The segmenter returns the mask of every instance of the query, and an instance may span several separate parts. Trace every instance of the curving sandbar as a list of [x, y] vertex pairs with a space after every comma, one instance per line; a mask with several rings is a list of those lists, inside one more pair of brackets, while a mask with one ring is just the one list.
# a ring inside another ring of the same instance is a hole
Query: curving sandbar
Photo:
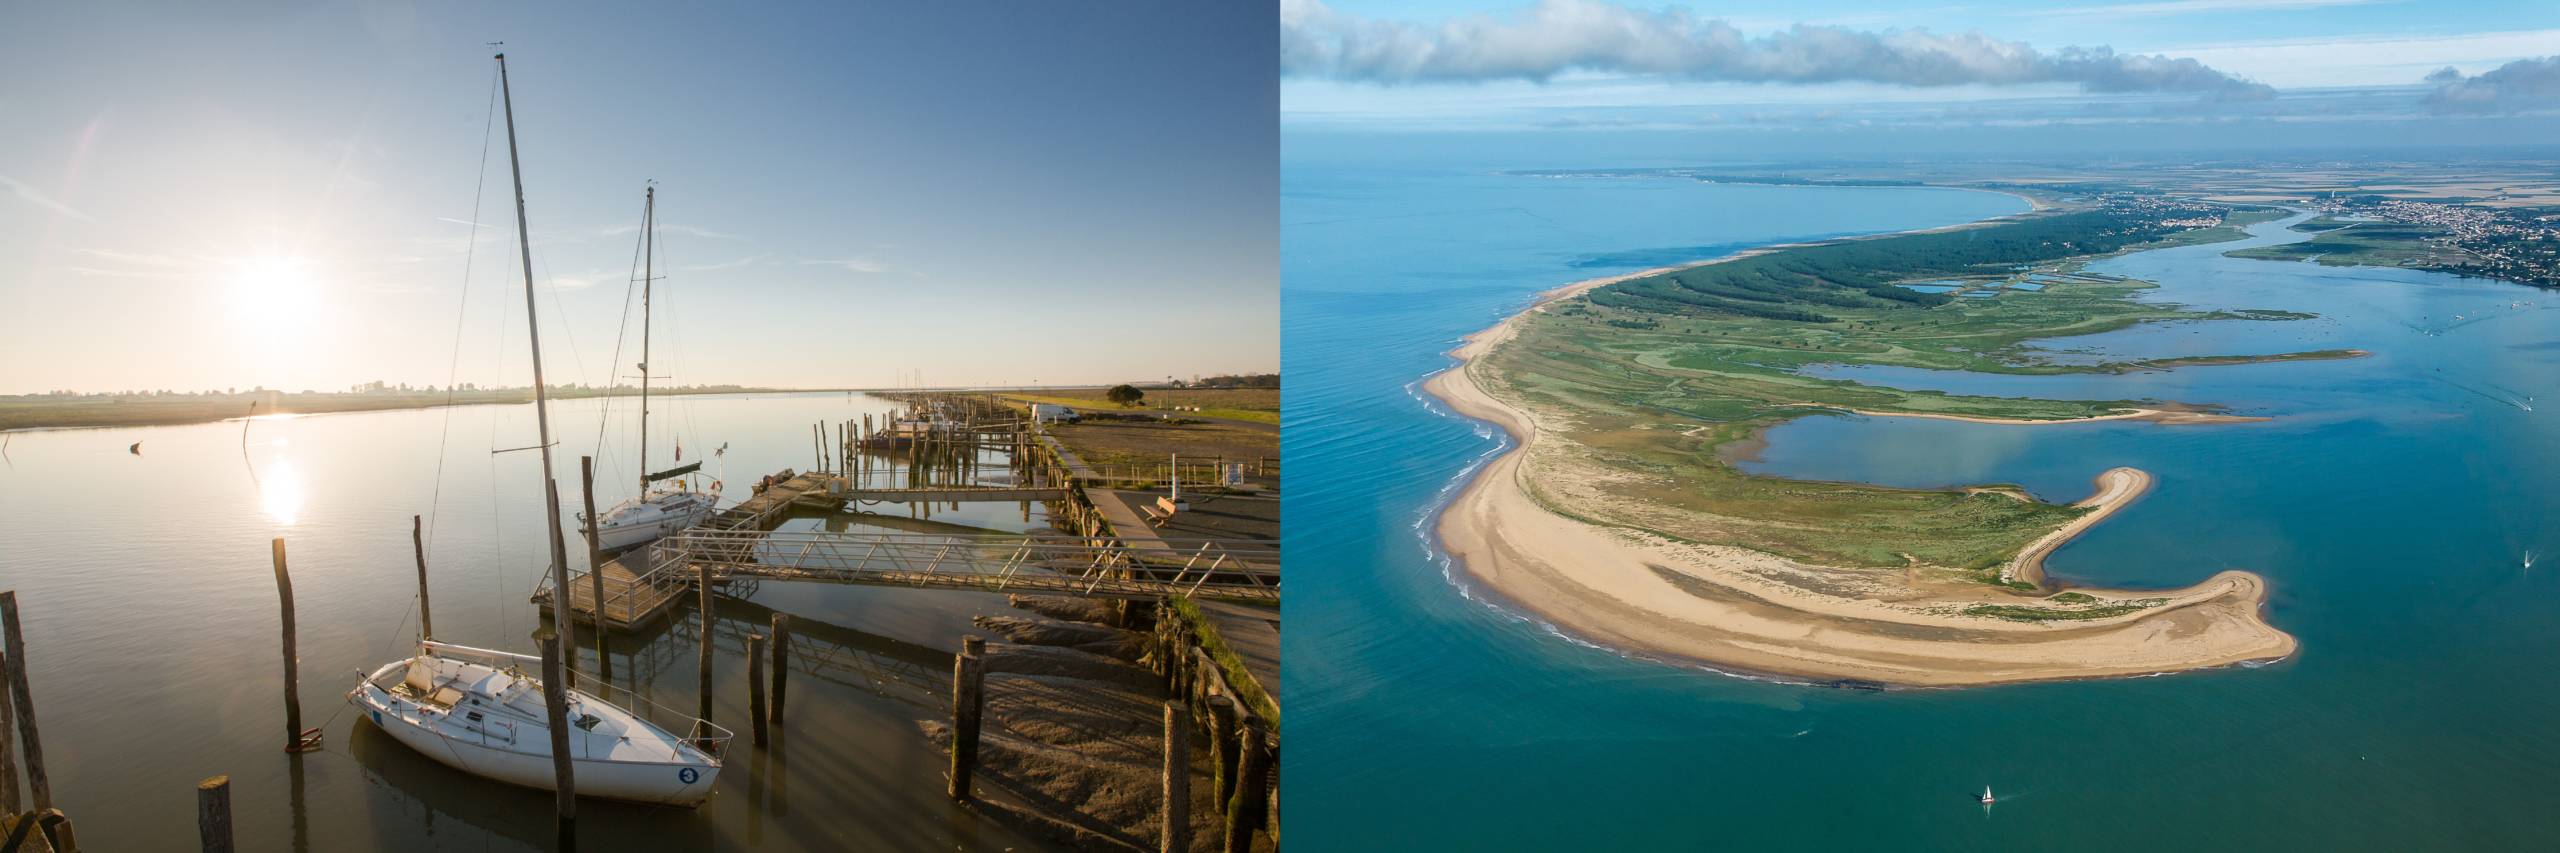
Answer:
[[[1942, 686], [2141, 675], [2283, 658], [2298, 644], [2261, 618], [2268, 587], [2253, 573], [2226, 570], [2188, 589], [2169, 591], [2040, 588], [2034, 593], [1927, 572], [1817, 566], [1742, 547], [1676, 541], [1650, 533], [1567, 518], [1539, 503], [1528, 478], [1592, 475], [1541, 428], [1539, 412], [1497, 400], [1472, 375], [1485, 355], [1515, 337], [1522, 319], [1553, 302], [1627, 276], [1578, 283], [1550, 291], [1532, 308], [1472, 336], [1452, 354], [1462, 363], [1427, 380], [1424, 389], [1460, 413], [1502, 426], [1515, 445], [1479, 471], [1441, 516], [1439, 539], [1471, 576], [1516, 605], [1577, 636], [1636, 653], [1692, 660], [1718, 668], [1810, 678]], [[2151, 482], [2144, 472], [2122, 467], [2099, 475], [2099, 492], [2080, 504], [2091, 510], [2025, 547], [2003, 570], [2000, 579], [2042, 586], [2043, 556], [2138, 498]]]

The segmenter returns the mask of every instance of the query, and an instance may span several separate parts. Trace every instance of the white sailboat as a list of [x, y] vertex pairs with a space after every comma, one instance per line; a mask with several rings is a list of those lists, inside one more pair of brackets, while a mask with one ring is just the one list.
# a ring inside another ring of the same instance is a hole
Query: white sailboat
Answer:
[[[350, 703], [398, 741], [457, 770], [517, 785], [551, 791], [555, 779], [543, 684], [523, 671], [525, 665], [539, 666], [540, 658], [425, 641], [417, 656], [384, 665], [361, 681], [349, 695]], [[731, 734], [702, 720], [683, 738], [658, 727], [628, 708], [574, 689], [566, 692], [570, 752], [577, 795], [690, 808], [708, 799], [723, 764], [719, 754]]]
[[[431, 758], [465, 772], [518, 785], [556, 791], [564, 759], [573, 791], [587, 796], [692, 807], [709, 797], [722, 765], [721, 753], [733, 734], [705, 720], [693, 719], [681, 738], [652, 723], [636, 710], [646, 704], [631, 696], [625, 705], [549, 682], [561, 682], [568, 647], [558, 661], [422, 640], [417, 654], [362, 675], [346, 699], [388, 734]], [[502, 53], [497, 58], [507, 105], [510, 159], [515, 175], [519, 239], [524, 271], [538, 424], [554, 589], [566, 589], [566, 554], [551, 456], [551, 438], [520, 170], [514, 140], [511, 103]], [[552, 597], [554, 625], [568, 626], [567, 594]], [[547, 671], [543, 677], [529, 676], [522, 668], [530, 660]], [[556, 730], [549, 722], [555, 710], [565, 724]]]
[[[600, 551], [614, 552], [632, 548], [699, 524], [716, 510], [720, 483], [715, 481], [710, 492], [696, 491], [690, 485], [689, 476], [700, 471], [700, 462], [651, 473], [647, 451], [649, 413], [651, 297], [654, 278], [654, 186], [648, 190], [644, 207], [644, 263], [642, 279], [643, 339], [639, 378], [641, 382], [639, 458], [641, 474], [640, 495], [618, 503], [600, 514], [592, 523], [594, 544]], [[581, 512], [580, 521], [588, 521]]]
[[1990, 787], [1986, 785], [1986, 787], [1981, 797], [1980, 802], [1986, 806], [1994, 804], [1995, 800], [1994, 796]]

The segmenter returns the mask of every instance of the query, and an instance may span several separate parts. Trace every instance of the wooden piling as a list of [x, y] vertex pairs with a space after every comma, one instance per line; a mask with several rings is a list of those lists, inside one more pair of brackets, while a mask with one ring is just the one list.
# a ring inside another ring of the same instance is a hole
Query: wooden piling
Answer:
[[772, 686], [771, 691], [772, 701], [767, 722], [778, 727], [783, 723], [784, 707], [787, 696], [787, 678], [789, 670], [790, 618], [788, 614], [774, 613], [771, 619], [772, 642], [771, 651]]
[[578, 681], [577, 648], [574, 643], [574, 622], [570, 599], [565, 534], [556, 520], [560, 506], [556, 477], [548, 476], [549, 466], [546, 455], [545, 507], [546, 517], [556, 521], [548, 524], [549, 563], [547, 567], [553, 592], [549, 605], [550, 617], [555, 629], [563, 638], [560, 649], [564, 679], [545, 683], [574, 687]]
[[1238, 759], [1238, 714], [1234, 704], [1222, 695], [1211, 695], [1206, 703], [1209, 711], [1210, 725], [1209, 730], [1214, 758], [1212, 799], [1223, 813], [1236, 782]]
[[1224, 853], [1249, 853], [1253, 834], [1261, 828], [1268, 801], [1267, 789], [1270, 764], [1266, 739], [1258, 721], [1248, 717], [1240, 727], [1239, 759], [1232, 799], [1226, 804]]
[[559, 837], [564, 851], [574, 849], [576, 809], [573, 764], [570, 752], [567, 710], [567, 690], [564, 686], [564, 645], [561, 631], [556, 628], [541, 635], [541, 644], [545, 706], [555, 784], [555, 807]]
[[[607, 684], [611, 684], [612, 671], [606, 633], [604, 580], [601, 569], [604, 564], [600, 542], [594, 491], [594, 466], [592, 456], [581, 456], [584, 531], [587, 544], [591, 590], [591, 623], [594, 627], [599, 678]], [[567, 590], [556, 590], [556, 594], [567, 595]]]
[[1163, 710], [1164, 747], [1162, 761], [1162, 793], [1164, 800], [1159, 853], [1189, 853], [1189, 723], [1179, 701], [1166, 701]]
[[[0, 815], [13, 815], [19, 813], [21, 806], [21, 797], [18, 786], [18, 774], [13, 743], [13, 716], [10, 702], [0, 700]], [[0, 656], [0, 666], [13, 666], [16, 662], [13, 656]]]
[[0, 704], [15, 703], [15, 727], [34, 811], [39, 812], [52, 808], [50, 790], [30, 688], [24, 639], [14, 590], [0, 592], [0, 634], [5, 634], [5, 657], [0, 657], [0, 670], [5, 670], [7, 697], [0, 697]]
[[758, 749], [766, 749], [768, 742], [768, 722], [766, 718], [764, 667], [765, 636], [752, 634], [747, 639], [746, 651], [748, 663], [749, 703], [753, 744]]
[[700, 633], [698, 664], [699, 686], [699, 719], [709, 723], [713, 716], [712, 686], [714, 633], [712, 577], [710, 563], [698, 563], [698, 602]]
[[423, 547], [422, 518], [418, 515], [413, 514], [413, 553], [415, 558], [418, 580], [419, 610], [421, 623], [421, 638], [428, 640], [433, 639], [427, 568]]
[[969, 800], [971, 793], [971, 775], [976, 758], [983, 711], [984, 639], [974, 636], [964, 637], [962, 652], [955, 659], [952, 739], [949, 796], [955, 800]]
[[279, 537], [271, 540], [271, 554], [281, 609], [281, 639], [284, 674], [283, 692], [288, 738], [285, 748], [287, 752], [299, 753], [317, 747], [319, 731], [303, 729], [298, 692], [297, 634], [294, 601], [288, 566], [285, 540]]
[[197, 817], [201, 847], [203, 853], [232, 853], [235, 849], [231, 818], [229, 779], [227, 775], [216, 775], [199, 782], [197, 799], [198, 811]]

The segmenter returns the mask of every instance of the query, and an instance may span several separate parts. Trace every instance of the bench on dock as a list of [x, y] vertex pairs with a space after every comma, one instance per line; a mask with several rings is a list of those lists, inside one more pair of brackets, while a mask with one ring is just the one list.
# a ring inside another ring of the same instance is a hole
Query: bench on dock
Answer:
[[1177, 500], [1169, 496], [1159, 496], [1153, 504], [1142, 507], [1150, 525], [1159, 527], [1168, 522], [1179, 513], [1188, 509], [1187, 502]]

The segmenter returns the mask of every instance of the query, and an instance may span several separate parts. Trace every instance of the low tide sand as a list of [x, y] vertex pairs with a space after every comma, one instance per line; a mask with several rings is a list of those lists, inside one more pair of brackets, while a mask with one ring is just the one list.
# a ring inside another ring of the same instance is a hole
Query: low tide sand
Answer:
[[[1500, 425], [1515, 445], [1479, 471], [1440, 518], [1440, 541], [1470, 575], [1505, 600], [1578, 637], [1645, 656], [1699, 662], [1719, 669], [1821, 680], [1844, 679], [1920, 687], [2143, 675], [2279, 659], [2296, 649], [2296, 641], [2261, 618], [2267, 584], [2247, 571], [2223, 571], [2186, 590], [2132, 592], [2076, 588], [2104, 603], [2158, 600], [2158, 604], [2119, 616], [2076, 620], [2020, 621], [1964, 614], [1974, 604], [2046, 606], [2039, 599], [2065, 590], [2043, 584], [2044, 555], [2141, 497], [2152, 478], [2136, 469], [2117, 468], [2100, 475], [2089, 513], [2024, 548], [2003, 574], [2044, 587], [2033, 595], [1974, 583], [1933, 580], [1917, 572], [1888, 583], [1888, 593], [1827, 594], [1823, 583], [1789, 583], [1787, 579], [1855, 576], [1868, 580], [1893, 573], [1814, 566], [1741, 547], [1676, 543], [1650, 534], [1576, 521], [1541, 507], [1522, 486], [1530, 456], [1554, 449], [1536, 414], [1489, 396], [1471, 375], [1485, 354], [1515, 337], [1520, 316], [1603, 285], [1664, 270], [1582, 281], [1548, 291], [1526, 311], [1474, 335], [1452, 353], [1462, 363], [1427, 380], [1424, 389], [1462, 414]], [[2143, 410], [2105, 418], [2177, 421], [2182, 413]]]

